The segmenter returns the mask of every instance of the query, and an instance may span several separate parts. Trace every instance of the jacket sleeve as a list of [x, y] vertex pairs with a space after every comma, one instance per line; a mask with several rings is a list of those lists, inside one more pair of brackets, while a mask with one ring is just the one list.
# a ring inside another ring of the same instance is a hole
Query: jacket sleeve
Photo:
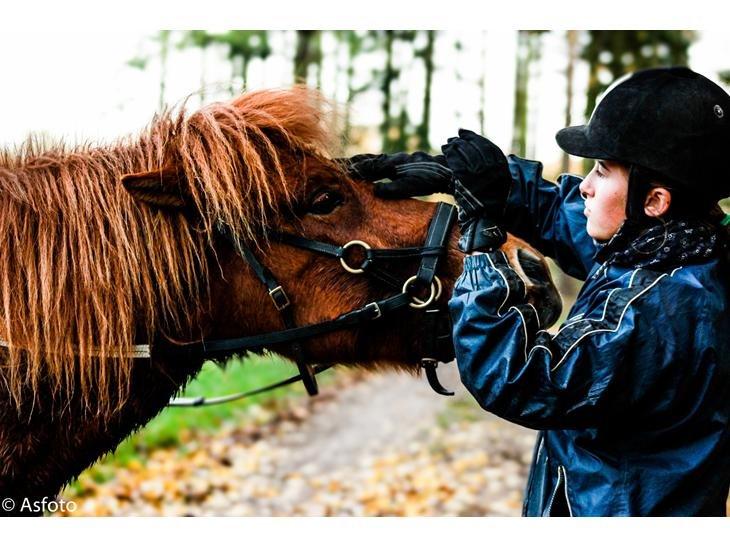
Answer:
[[568, 274], [582, 280], [586, 278], [593, 265], [596, 248], [595, 243], [585, 230], [586, 219], [583, 214], [584, 202], [580, 195], [579, 186], [581, 178], [566, 174], [559, 176], [557, 185], [542, 178], [542, 164], [510, 155], [508, 161], [513, 181], [505, 213], [505, 230], [525, 240], [545, 255], [554, 259], [560, 268]]
[[[636, 368], [629, 366], [635, 359], [637, 323], [642, 319], [641, 302], [657, 281], [626, 288], [616, 288], [606, 294], [606, 300], [597, 305], [591, 319], [577, 320], [564, 324], [556, 336], [540, 329], [537, 311], [526, 300], [524, 285], [501, 252], [465, 257], [465, 269], [455, 285], [454, 294], [449, 302], [456, 358], [462, 382], [484, 409], [508, 420], [533, 429], [566, 429], [596, 427], [646, 399], [641, 387], [653, 385], [650, 378], [632, 379]], [[653, 362], [650, 348], [642, 357], [641, 369], [648, 375], [662, 375], [662, 364]]]

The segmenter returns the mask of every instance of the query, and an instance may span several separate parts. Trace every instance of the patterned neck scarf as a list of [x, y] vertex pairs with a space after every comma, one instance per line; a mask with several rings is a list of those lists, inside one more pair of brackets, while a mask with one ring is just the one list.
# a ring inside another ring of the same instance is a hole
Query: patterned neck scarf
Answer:
[[690, 264], [703, 262], [728, 253], [728, 230], [711, 221], [698, 219], [674, 219], [647, 228], [634, 222], [626, 221], [615, 235], [607, 243], [598, 243], [599, 248], [594, 258], [599, 262], [634, 267], [650, 267], [656, 270], [662, 270]]

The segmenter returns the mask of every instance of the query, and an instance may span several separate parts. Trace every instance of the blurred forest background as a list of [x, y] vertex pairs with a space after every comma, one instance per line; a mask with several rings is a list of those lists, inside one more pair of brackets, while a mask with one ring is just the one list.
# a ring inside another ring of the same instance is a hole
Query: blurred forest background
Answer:
[[12, 146], [32, 131], [68, 141], [106, 139], [139, 131], [163, 105], [176, 106], [187, 100], [188, 107], [233, 96], [245, 89], [285, 87], [299, 81], [321, 89], [324, 95], [342, 107], [341, 128], [348, 152], [436, 149], [461, 126], [483, 133], [506, 151], [541, 160], [550, 178], [562, 171], [580, 171], [585, 167], [564, 157], [554, 142], [554, 133], [565, 125], [584, 123], [600, 95], [613, 80], [633, 70], [660, 65], [686, 64], [727, 87], [730, 76], [730, 36], [719, 30], [538, 31], [502, 29], [453, 31], [421, 30], [222, 30], [160, 31], [149, 34], [116, 30], [70, 33], [60, 30], [37, 35], [8, 32], [0, 36], [0, 52], [22, 51], [22, 55], [0, 55], [0, 69], [8, 76], [0, 108], [0, 146]]
[[[199, 71], [198, 100], [203, 103], [213, 98], [240, 93], [244, 89], [288, 85], [299, 81], [317, 88], [342, 107], [342, 136], [350, 151], [375, 150], [387, 152], [418, 149], [433, 150], [463, 124], [496, 140], [508, 152], [534, 158], [545, 138], [564, 126], [583, 123], [590, 115], [600, 95], [612, 81], [632, 71], [648, 67], [691, 64], [690, 49], [704, 37], [702, 32], [686, 30], [584, 31], [514, 31], [506, 35], [496, 52], [489, 31], [462, 34], [432, 30], [323, 31], [315, 30], [283, 31], [241, 30], [218, 32], [196, 30], [180, 32], [162, 30], [143, 45], [144, 52], [129, 61], [129, 65], [159, 75], [159, 106], [174, 100], [166, 87], [170, 71], [182, 69], [175, 56], [192, 49], [198, 53], [198, 67], [187, 61], [184, 71]], [[545, 171], [550, 175], [582, 167], [571, 165], [568, 157], [548, 154]], [[726, 85], [730, 82], [730, 58], [726, 69], [705, 75]], [[486, 105], [495, 99], [496, 87], [503, 103], [491, 113]], [[505, 129], [504, 119], [510, 119], [509, 137]], [[540, 99], [548, 95], [550, 104]], [[488, 57], [500, 62], [487, 63]], [[554, 126], [544, 127], [549, 119]]]

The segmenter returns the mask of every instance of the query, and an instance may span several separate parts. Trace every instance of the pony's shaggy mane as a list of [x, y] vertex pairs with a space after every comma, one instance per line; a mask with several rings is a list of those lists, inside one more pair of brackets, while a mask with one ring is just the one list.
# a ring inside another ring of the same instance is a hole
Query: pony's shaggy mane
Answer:
[[[68, 399], [76, 391], [90, 413], [108, 413], [122, 405], [128, 394], [133, 360], [128, 354], [129, 346], [149, 341], [156, 333], [192, 329], [206, 299], [209, 248], [215, 224], [222, 221], [242, 240], [251, 242], [257, 230], [291, 196], [283, 164], [313, 153], [327, 153], [333, 140], [323, 121], [322, 99], [315, 93], [299, 86], [290, 90], [250, 92], [228, 103], [215, 103], [188, 115], [184, 109], [159, 115], [139, 137], [123, 139], [109, 146], [45, 147], [30, 141], [16, 151], [0, 151], [0, 265], [0, 336], [7, 346], [0, 364], [0, 380], [6, 385], [18, 410], [27, 409], [29, 394], [35, 406], [41, 383]], [[175, 164], [187, 183], [185, 191], [201, 224], [195, 228], [180, 211], [162, 211], [136, 202], [119, 182], [124, 174], [158, 170]]]

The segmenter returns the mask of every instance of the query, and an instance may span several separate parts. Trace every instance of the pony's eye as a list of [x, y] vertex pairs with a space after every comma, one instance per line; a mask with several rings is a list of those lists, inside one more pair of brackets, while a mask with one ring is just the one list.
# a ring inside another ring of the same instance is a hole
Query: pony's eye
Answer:
[[331, 213], [336, 207], [343, 203], [344, 200], [342, 195], [335, 191], [331, 190], [324, 190], [317, 193], [313, 199], [309, 208], [309, 213], [319, 215], [323, 215]]

